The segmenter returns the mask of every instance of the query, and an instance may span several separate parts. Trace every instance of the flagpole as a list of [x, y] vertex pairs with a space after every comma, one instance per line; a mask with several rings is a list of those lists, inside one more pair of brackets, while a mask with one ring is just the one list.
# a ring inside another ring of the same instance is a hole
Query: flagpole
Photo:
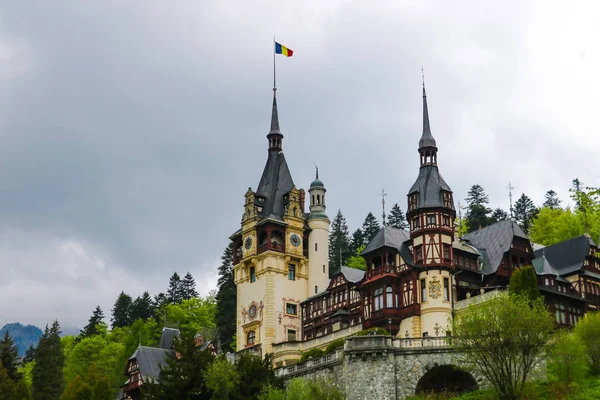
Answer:
[[273, 80], [274, 82], [273, 87], [274, 93], [276, 90], [276, 56], [276, 45], [275, 36], [273, 39]]

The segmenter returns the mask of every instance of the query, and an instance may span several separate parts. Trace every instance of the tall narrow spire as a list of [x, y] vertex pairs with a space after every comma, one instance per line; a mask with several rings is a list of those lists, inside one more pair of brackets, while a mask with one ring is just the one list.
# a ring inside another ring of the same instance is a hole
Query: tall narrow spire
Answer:
[[431, 133], [428, 111], [427, 98], [424, 81], [423, 79], [423, 131], [422, 136], [419, 142], [419, 148], [430, 147], [436, 147], [436, 142]]
[[282, 142], [283, 136], [281, 133], [279, 124], [277, 104], [276, 97], [276, 87], [273, 90], [273, 103], [272, 110], [271, 127], [268, 135], [267, 136], [269, 143], [269, 151], [281, 151], [282, 147]]

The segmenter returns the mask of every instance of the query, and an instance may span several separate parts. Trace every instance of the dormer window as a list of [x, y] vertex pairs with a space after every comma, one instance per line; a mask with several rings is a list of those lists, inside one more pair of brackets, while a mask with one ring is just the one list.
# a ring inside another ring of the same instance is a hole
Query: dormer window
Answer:
[[418, 208], [418, 193], [414, 193], [416, 194], [412, 194], [409, 198], [409, 210], [413, 210]]

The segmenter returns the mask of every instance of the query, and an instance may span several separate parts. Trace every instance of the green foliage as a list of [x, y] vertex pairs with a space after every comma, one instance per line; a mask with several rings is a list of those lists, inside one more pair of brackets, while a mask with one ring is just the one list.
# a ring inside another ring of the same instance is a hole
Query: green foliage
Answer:
[[233, 244], [231, 241], [224, 251], [221, 257], [221, 264], [218, 270], [219, 277], [218, 280], [218, 291], [216, 297], [216, 303], [215, 320], [217, 328], [219, 344], [222, 350], [226, 352], [234, 342], [234, 336], [236, 332], [236, 320], [237, 290], [234, 282], [233, 267]]
[[138, 297], [132, 302], [129, 313], [131, 321], [136, 321], [134, 320], [141, 319], [145, 320], [152, 317], [154, 310], [153, 302], [151, 297], [147, 291], [142, 294], [143, 295]]
[[263, 360], [261, 357], [249, 354], [243, 354], [238, 357], [235, 365], [239, 378], [239, 383], [234, 398], [240, 400], [254, 400], [260, 393], [262, 388], [266, 385], [280, 388], [281, 384], [275, 375], [272, 364], [272, 357], [268, 354]]
[[17, 346], [7, 331], [6, 331], [0, 343], [0, 365], [5, 369], [8, 376], [15, 383], [20, 377], [18, 370], [18, 350]]
[[105, 325], [103, 321], [104, 315], [102, 310], [99, 305], [98, 305], [94, 311], [92, 316], [90, 318], [87, 325], [80, 332], [79, 338], [83, 338], [98, 334], [100, 330], [106, 330], [105, 326], [103, 327], [99, 325]]
[[362, 246], [356, 249], [356, 253], [345, 261], [345, 266], [356, 269], [362, 270], [366, 270], [366, 261], [360, 254], [364, 249], [367, 245], [362, 245]]
[[85, 378], [82, 378], [79, 374], [69, 381], [65, 388], [60, 400], [111, 400], [115, 397], [112, 392], [108, 378], [103, 374], [97, 370], [94, 363], [91, 363], [87, 369], [87, 373]]
[[334, 340], [329, 343], [325, 350], [325, 354], [329, 354], [335, 352], [338, 348], [343, 347], [345, 342], [345, 338], [339, 338]]
[[465, 220], [467, 227], [467, 232], [471, 232], [490, 224], [490, 214], [492, 210], [486, 206], [489, 202], [489, 198], [482, 186], [475, 184], [470, 189], [466, 198], [467, 206], [467, 211]]
[[338, 271], [343, 262], [350, 254], [350, 245], [349, 232], [346, 220], [340, 209], [338, 212], [332, 222], [329, 237], [329, 267], [330, 271]]
[[36, 361], [32, 361], [21, 365], [19, 368], [19, 373], [22, 377], [21, 381], [25, 384], [29, 391], [31, 390], [32, 380], [32, 371]]
[[237, 386], [240, 380], [240, 378], [235, 365], [231, 363], [223, 356], [222, 356], [217, 359], [209, 366], [204, 374], [207, 386], [213, 393], [212, 399], [217, 400], [226, 400], [230, 398], [230, 394], [234, 393]]
[[276, 387], [269, 385], [265, 385], [261, 391], [261, 393], [257, 396], [257, 400], [285, 400], [285, 390], [281, 388]]
[[368, 244], [375, 236], [381, 228], [377, 220], [373, 214], [369, 212], [364, 221], [362, 226], [362, 230], [364, 237], [364, 242]]
[[556, 333], [553, 339], [548, 346], [548, 360], [547, 364], [548, 368], [549, 380], [566, 384], [570, 384], [574, 382], [582, 380], [587, 374], [589, 368], [587, 362], [586, 348], [578, 336], [571, 332], [562, 330]]
[[335, 386], [331, 380], [320, 378], [307, 380], [302, 378], [295, 378], [291, 380], [286, 390], [285, 400], [312, 400], [316, 399], [323, 400], [343, 400], [345, 395]]
[[514, 209], [514, 216], [516, 221], [526, 234], [527, 232], [528, 234], [532, 219], [536, 217], [539, 211], [533, 202], [528, 196], [523, 193], [519, 199], [515, 202]]
[[175, 304], [180, 303], [183, 299], [183, 288], [180, 276], [177, 272], [174, 272], [172, 276], [170, 277], [169, 286], [167, 293], [167, 298], [169, 299], [170, 303]]
[[199, 295], [196, 289], [196, 284], [194, 279], [189, 270], [186, 275], [185, 275], [181, 284], [182, 286], [182, 296], [184, 300], [188, 300], [199, 296]]
[[387, 220], [387, 225], [393, 227], [408, 230], [409, 226], [405, 216], [398, 204], [397, 203], [393, 205]]
[[358, 332], [354, 335], [356, 336], [375, 335], [390, 335], [390, 334], [386, 329], [378, 327], [374, 327], [366, 329], [365, 329]]
[[205, 298], [193, 298], [189, 300], [183, 300], [178, 303], [172, 303], [165, 306], [162, 310], [170, 321], [179, 321], [179, 328], [183, 336], [193, 337], [196, 333], [201, 333], [205, 339], [208, 338], [210, 339], [214, 338], [215, 317], [216, 307], [216, 302], [214, 298], [209, 296]]
[[494, 209], [490, 217], [490, 224], [492, 224], [509, 219], [509, 214], [508, 216], [507, 212], [500, 208], [495, 208], [497, 209]]
[[588, 312], [584, 318], [577, 323], [574, 329], [574, 333], [585, 346], [589, 365], [592, 373], [599, 376], [600, 374], [600, 312]]
[[548, 190], [545, 195], [545, 200], [542, 206], [543, 207], [553, 209], [559, 209], [560, 207], [561, 202], [557, 194], [554, 190]]
[[534, 268], [531, 266], [524, 266], [513, 271], [513, 273], [510, 279], [509, 288], [510, 293], [523, 295], [532, 301], [541, 297], [537, 281], [537, 277]]
[[131, 315], [130, 315], [132, 303], [132, 297], [122, 291], [115, 302], [114, 306], [112, 310], [112, 316], [111, 320], [113, 329], [114, 328], [129, 326], [132, 322]]
[[453, 324], [454, 342], [457, 351], [463, 354], [465, 365], [478, 370], [488, 379], [501, 399], [519, 399], [525, 388], [524, 382], [534, 366], [538, 364], [544, 356], [544, 347], [548, 340], [554, 327], [553, 319], [546, 309], [542, 298], [532, 301], [528, 297], [521, 295], [503, 295], [492, 299], [475, 307], [470, 307], [456, 317]]
[[361, 229], [360, 228], [356, 230], [355, 230], [351, 237], [350, 244], [349, 253], [353, 255], [357, 254], [357, 250], [360, 248], [364, 248], [366, 244], [364, 240], [364, 235]]
[[35, 400], [54, 400], [58, 399], [62, 392], [63, 384], [63, 377], [64, 355], [60, 338], [60, 325], [56, 320], [49, 329], [46, 325], [45, 331], [40, 340], [36, 352], [36, 362], [32, 371], [32, 398]]
[[14, 382], [9, 376], [5, 368], [0, 365], [0, 400], [14, 400], [16, 396], [16, 390]]
[[307, 351], [303, 352], [299, 362], [303, 362], [309, 359], [322, 357], [325, 355], [325, 351], [321, 349], [317, 348], [314, 348]]

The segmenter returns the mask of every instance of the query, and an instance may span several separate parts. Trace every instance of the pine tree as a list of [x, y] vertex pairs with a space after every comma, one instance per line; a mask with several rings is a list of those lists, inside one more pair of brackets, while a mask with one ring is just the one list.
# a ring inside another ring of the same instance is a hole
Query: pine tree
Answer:
[[122, 291], [115, 302], [114, 306], [112, 310], [112, 317], [111, 319], [113, 328], [121, 327], [125, 327], [131, 325], [132, 321], [131, 315], [132, 297]]
[[154, 309], [152, 299], [147, 291], [141, 296], [136, 298], [133, 302], [131, 306], [131, 322], [140, 319], [145, 320], [152, 317]]
[[571, 192], [574, 192], [575, 194], [574, 198], [575, 202], [575, 208], [583, 212], [583, 208], [580, 200], [578, 195], [582, 190], [583, 186], [583, 182], [582, 182], [577, 178], [575, 178], [572, 182], [572, 187]]
[[64, 355], [60, 340], [60, 325], [56, 320], [50, 329], [47, 325], [44, 333], [41, 337], [36, 350], [36, 362], [32, 371], [32, 398], [35, 400], [58, 400], [62, 392], [63, 384], [63, 377]]
[[169, 299], [166, 294], [162, 292], [154, 296], [153, 305], [154, 309], [160, 309], [167, 304], [169, 304]]
[[169, 287], [167, 292], [167, 296], [170, 302], [174, 304], [179, 303], [183, 300], [182, 288], [182, 284], [181, 279], [178, 273], [174, 272], [169, 281]]
[[509, 219], [507, 212], [500, 208], [495, 208], [497, 209], [494, 209], [490, 217], [490, 224], [492, 224]]
[[12, 400], [16, 398], [16, 390], [14, 381], [9, 377], [7, 372], [5, 368], [0, 365], [0, 400]]
[[486, 206], [489, 202], [489, 198], [482, 186], [475, 184], [469, 190], [466, 200], [467, 204], [466, 223], [468, 232], [471, 232], [488, 225], [491, 223], [489, 215], [492, 211], [492, 210]]
[[199, 295], [197, 291], [196, 290], [196, 285], [195, 281], [190, 272], [187, 272], [182, 282], [182, 287], [183, 299], [188, 300], [193, 298], [197, 298]]
[[32, 343], [26, 351], [23, 359], [23, 363], [25, 364], [31, 362], [35, 360], [35, 349], [33, 345]]
[[21, 378], [18, 372], [18, 347], [12, 338], [6, 330], [1, 342], [0, 343], [0, 364], [6, 371], [9, 378], [14, 382]]
[[368, 244], [375, 236], [379, 231], [381, 229], [379, 224], [377, 220], [373, 214], [369, 212], [364, 221], [362, 226], [362, 230], [364, 234], [364, 241]]
[[218, 279], [218, 291], [216, 297], [216, 308], [215, 320], [217, 328], [217, 333], [220, 347], [223, 352], [227, 352], [231, 347], [236, 330], [236, 320], [237, 290], [234, 282], [233, 267], [233, 242], [230, 242], [223, 252], [221, 259], [221, 264], [218, 269], [219, 278]]
[[562, 201], [558, 198], [557, 193], [553, 190], [548, 190], [545, 195], [545, 200], [543, 204], [543, 207], [545, 207], [553, 209], [557, 209], [561, 208], [560, 204], [561, 202]]
[[80, 337], [83, 338], [92, 336], [97, 334], [98, 332], [97, 326], [103, 322], [104, 316], [99, 304], [94, 311], [92, 316], [90, 318], [87, 325], [80, 332]]
[[541, 296], [537, 280], [536, 274], [532, 266], [526, 266], [514, 270], [511, 276], [509, 286], [509, 290], [511, 293], [524, 295], [531, 300], [535, 300]]
[[410, 228], [406, 220], [405, 215], [397, 203], [393, 205], [393, 206], [388, 217], [388, 221], [387, 225], [393, 227], [406, 230]]
[[364, 239], [364, 235], [361, 229], [360, 228], [356, 230], [355, 230], [350, 241], [350, 252], [352, 256], [357, 254], [358, 249], [359, 249], [365, 245]]
[[340, 209], [334, 218], [331, 226], [331, 230], [329, 236], [329, 265], [330, 275], [340, 270], [339, 269], [345, 259], [352, 255], [350, 251], [350, 247], [349, 232], [346, 220]]
[[523, 193], [521, 197], [515, 202], [514, 211], [515, 220], [523, 230], [527, 234], [530, 228], [532, 219], [538, 215], [539, 211], [531, 199]]

